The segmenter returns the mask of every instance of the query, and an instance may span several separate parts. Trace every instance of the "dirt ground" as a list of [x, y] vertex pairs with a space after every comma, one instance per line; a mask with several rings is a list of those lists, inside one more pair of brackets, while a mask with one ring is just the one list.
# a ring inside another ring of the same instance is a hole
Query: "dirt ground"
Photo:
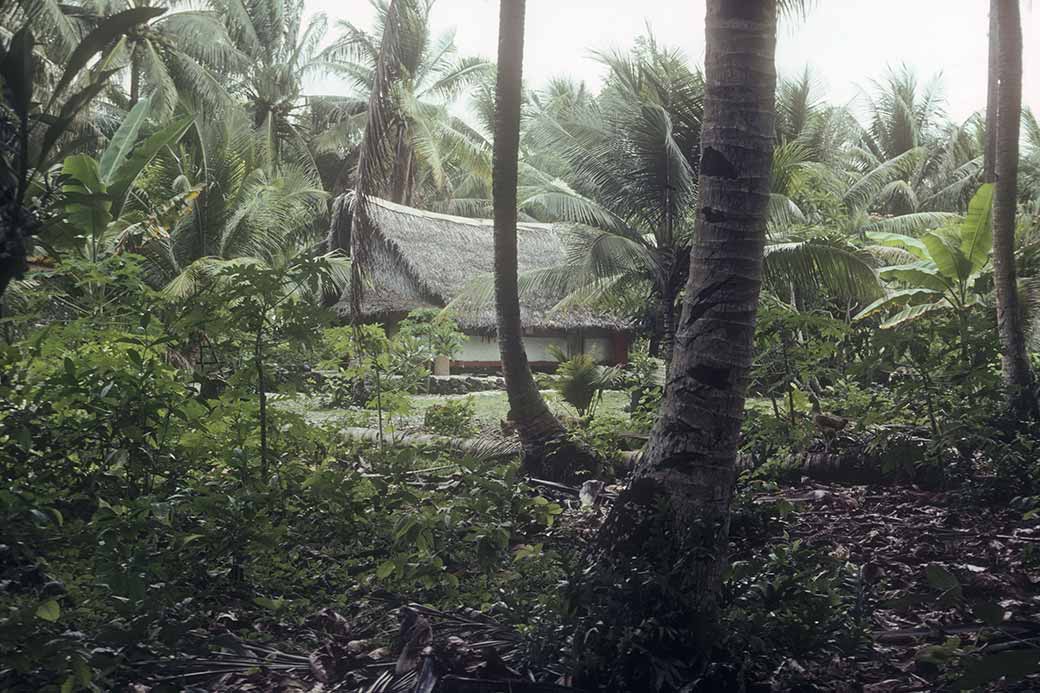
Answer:
[[[962, 494], [922, 491], [912, 487], [838, 486], [813, 483], [783, 488], [780, 494], [799, 509], [785, 521], [788, 535], [860, 566], [866, 585], [866, 611], [870, 614], [871, 646], [862, 656], [826, 662], [798, 662], [806, 683], [820, 689], [885, 693], [958, 689], [960, 675], [950, 675], [948, 663], [972, 652], [990, 657], [984, 668], [997, 668], [1009, 674], [1035, 667], [1040, 639], [1040, 522], [1006, 506], [984, 507], [965, 501]], [[1040, 690], [1040, 677], [1026, 676], [1016, 683], [1001, 681], [984, 686], [989, 690]]]
[[[754, 503], [789, 502], [794, 508], [769, 535], [735, 543], [734, 555], [761, 550], [785, 535], [859, 567], [863, 583], [864, 612], [869, 618], [869, 642], [853, 656], [834, 656], [833, 651], [786, 662], [755, 690], [890, 693], [966, 690], [1040, 691], [1040, 587], [1040, 522], [1007, 505], [983, 506], [966, 501], [962, 494], [925, 491], [912, 487], [842, 486], [805, 482], [759, 494]], [[396, 620], [377, 604], [352, 614], [320, 613], [308, 624], [306, 640], [323, 645], [308, 653], [289, 646], [232, 646], [188, 674], [194, 691], [350, 691], [379, 692], [424, 690], [418, 673], [394, 677]], [[475, 690], [498, 691], [487, 679], [513, 679], [502, 691], [572, 691], [551, 683], [525, 683], [512, 667], [518, 635], [478, 612], [443, 613], [430, 610], [423, 612], [432, 625], [434, 643]], [[971, 688], [965, 674], [990, 678], [995, 668], [1009, 677]], [[588, 514], [576, 513], [584, 535], [596, 521]], [[959, 666], [985, 656], [984, 666]], [[142, 685], [138, 691], [166, 690]], [[300, 643], [299, 632], [287, 638]]]

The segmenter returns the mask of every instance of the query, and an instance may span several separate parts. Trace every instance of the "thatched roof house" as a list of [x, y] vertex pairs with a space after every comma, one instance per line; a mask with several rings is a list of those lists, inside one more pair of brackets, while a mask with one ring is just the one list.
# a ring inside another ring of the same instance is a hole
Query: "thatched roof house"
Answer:
[[[454, 216], [419, 210], [376, 198], [370, 198], [370, 211], [377, 233], [369, 253], [362, 307], [364, 319], [393, 323], [417, 308], [443, 308], [454, 299], [476, 278], [493, 275], [493, 221]], [[521, 300], [521, 318], [526, 332], [534, 339], [554, 338], [572, 352], [583, 347], [575, 342], [575, 337], [621, 335], [629, 329], [627, 323], [616, 316], [586, 309], [552, 310], [564, 295], [548, 290], [525, 292]], [[518, 266], [520, 274], [561, 266], [564, 260], [568, 227], [564, 225], [520, 222], [518, 226]], [[476, 306], [461, 305], [453, 307], [453, 313], [465, 333], [491, 340], [496, 326], [493, 302], [482, 302]], [[341, 234], [349, 221], [352, 196], [345, 195], [335, 200], [332, 232]], [[604, 361], [615, 361], [620, 358], [613, 346], [602, 354]], [[342, 316], [349, 316], [349, 300], [345, 298], [336, 306]], [[545, 360], [542, 353], [530, 354], [532, 361]], [[474, 358], [470, 361], [489, 361], [493, 359]]]

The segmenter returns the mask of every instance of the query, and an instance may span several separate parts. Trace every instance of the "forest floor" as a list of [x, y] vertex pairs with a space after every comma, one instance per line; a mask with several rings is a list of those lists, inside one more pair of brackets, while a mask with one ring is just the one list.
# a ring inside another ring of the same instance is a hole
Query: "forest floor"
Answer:
[[[1040, 637], [1040, 522], [1002, 505], [981, 506], [957, 493], [923, 491], [913, 487], [837, 486], [805, 481], [754, 494], [750, 503], [763, 506], [780, 504], [789, 509], [768, 534], [736, 532], [732, 559], [741, 560], [796, 541], [858, 569], [865, 639], [850, 655], [829, 644], [798, 659], [787, 659], [756, 691], [864, 691], [868, 693], [904, 693], [961, 689], [1039, 691], [1034, 649]], [[212, 679], [206, 690], [333, 691], [411, 691], [416, 678], [392, 680], [396, 620], [391, 613], [359, 607], [357, 613], [322, 612], [305, 627], [307, 633], [280, 633], [282, 643], [308, 641], [322, 645], [309, 654], [284, 643], [250, 653], [259, 661], [276, 662], [279, 669], [257, 668]], [[454, 671], [465, 676], [503, 678], [516, 654], [517, 633], [469, 609], [449, 614], [431, 611], [427, 615], [432, 624], [435, 646], [453, 651]], [[570, 506], [562, 521], [574, 523], [582, 535], [591, 532], [602, 513], [579, 509], [576, 501], [559, 499]], [[990, 682], [995, 674], [1019, 674], [1011, 680], [970, 687], [971, 677]], [[501, 651], [490, 659], [481, 643], [497, 642]]]
[[[995, 672], [1037, 671], [1035, 646], [1040, 637], [1040, 522], [1005, 506], [981, 506], [957, 493], [923, 491], [912, 487], [842, 486], [806, 483], [757, 498], [755, 502], [770, 502], [781, 497], [796, 508], [784, 521], [784, 531], [792, 539], [860, 567], [863, 584], [864, 613], [869, 619], [869, 646], [854, 656], [792, 662], [778, 676], [790, 687], [809, 684], [831, 691], [862, 690], [872, 693], [973, 689], [962, 676], [986, 680]], [[992, 690], [1040, 690], [1040, 678], [1032, 677], [1010, 686], [1006, 681]], [[957, 662], [968, 655], [982, 656], [980, 663], [967, 666], [954, 675]], [[755, 548], [736, 546], [737, 553]]]

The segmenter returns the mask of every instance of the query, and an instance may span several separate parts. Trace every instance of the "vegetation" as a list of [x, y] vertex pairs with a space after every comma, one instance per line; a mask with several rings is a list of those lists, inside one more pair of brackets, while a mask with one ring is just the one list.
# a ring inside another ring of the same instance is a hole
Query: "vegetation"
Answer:
[[[988, 103], [964, 124], [947, 120], [938, 84], [905, 67], [880, 69], [858, 109], [824, 102], [811, 71], [776, 76], [773, 57], [812, 2], [708, 0], [703, 67], [645, 32], [628, 47], [594, 52], [606, 75], [598, 90], [564, 76], [545, 84], [523, 83], [525, 2], [502, 0], [497, 63], [459, 53], [452, 31], [436, 36], [434, 0], [379, 0], [373, 28], [307, 16], [303, 2], [209, 0], [191, 3], [27, 0], [0, 5], [0, 691], [154, 690], [535, 691], [896, 690], [1036, 690], [1040, 676], [1037, 532], [1040, 528], [1036, 370], [1040, 330], [1040, 125], [1022, 102], [1022, 27], [1016, 0], [991, 0]], [[440, 299], [419, 288], [422, 308], [383, 324], [361, 322], [361, 301], [381, 275], [371, 267], [379, 198], [429, 211], [494, 218], [494, 276], [476, 277], [459, 298], [494, 316], [501, 370], [459, 374], [472, 342]], [[531, 296], [553, 296], [545, 313], [605, 312], [631, 328], [627, 364], [604, 365], [577, 329], [551, 373], [531, 373], [520, 304]], [[517, 254], [517, 221], [556, 222], [566, 229], [557, 264], [526, 272]], [[306, 87], [315, 75], [346, 80], [342, 96], [311, 97]], [[453, 377], [430, 377], [453, 358]]]

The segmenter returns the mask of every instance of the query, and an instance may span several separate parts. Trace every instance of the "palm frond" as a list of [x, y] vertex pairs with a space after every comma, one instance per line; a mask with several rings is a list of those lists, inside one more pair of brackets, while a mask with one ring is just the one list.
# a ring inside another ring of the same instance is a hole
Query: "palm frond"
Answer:
[[864, 305], [881, 297], [883, 291], [872, 263], [859, 251], [846, 243], [819, 238], [766, 244], [764, 256], [764, 273], [766, 284], [779, 297], [789, 296], [792, 290], [800, 292], [814, 291], [846, 303]]

